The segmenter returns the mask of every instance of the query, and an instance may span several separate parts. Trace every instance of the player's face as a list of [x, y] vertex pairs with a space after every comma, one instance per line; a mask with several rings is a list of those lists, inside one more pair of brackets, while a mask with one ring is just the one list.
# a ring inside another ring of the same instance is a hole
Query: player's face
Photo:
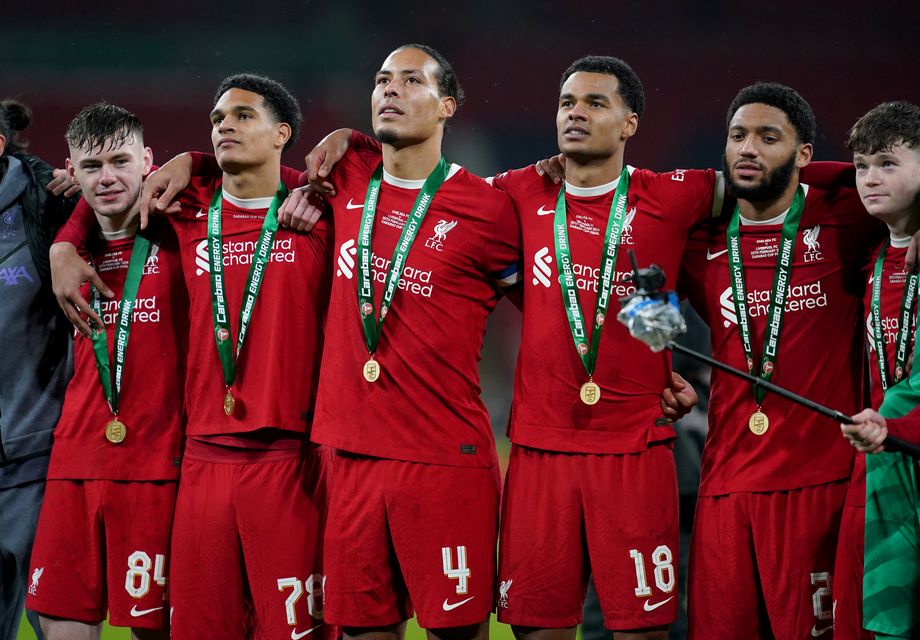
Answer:
[[920, 150], [916, 150], [899, 143], [890, 149], [871, 154], [854, 154], [854, 164], [856, 168], [856, 185], [863, 204], [869, 213], [884, 220], [891, 221], [912, 211], [917, 205], [917, 199], [920, 194]]
[[797, 132], [782, 109], [759, 103], [753, 103], [741, 106], [730, 121], [725, 153], [725, 169], [731, 190], [736, 197], [752, 201], [767, 201], [779, 197], [789, 185], [796, 168], [804, 167], [811, 159], [812, 145], [798, 142]]
[[638, 124], [638, 115], [629, 109], [618, 92], [619, 82], [616, 76], [610, 74], [587, 72], [576, 72], [567, 79], [561, 89], [556, 123], [559, 149], [566, 156], [580, 162], [608, 158], [616, 154], [622, 143], [635, 134]]
[[291, 134], [289, 124], [277, 122], [260, 94], [237, 88], [230, 88], [219, 98], [210, 115], [212, 130], [211, 134], [215, 155], [221, 168], [229, 173], [236, 173], [247, 167], [257, 166], [275, 161]]
[[91, 150], [70, 148], [70, 155], [66, 163], [68, 173], [81, 187], [83, 197], [94, 211], [106, 217], [115, 217], [130, 213], [137, 203], [144, 178], [150, 171], [152, 164], [152, 153], [136, 136], [132, 136], [119, 146], [112, 148], [112, 139], [106, 139], [103, 145]]
[[411, 47], [395, 51], [389, 55], [375, 77], [375, 86], [372, 95], [372, 123], [375, 134], [382, 142], [400, 147], [419, 143], [432, 137], [440, 131], [444, 122], [453, 115], [456, 109], [456, 101], [451, 97], [440, 97], [437, 76], [439, 69], [438, 63], [423, 51]]

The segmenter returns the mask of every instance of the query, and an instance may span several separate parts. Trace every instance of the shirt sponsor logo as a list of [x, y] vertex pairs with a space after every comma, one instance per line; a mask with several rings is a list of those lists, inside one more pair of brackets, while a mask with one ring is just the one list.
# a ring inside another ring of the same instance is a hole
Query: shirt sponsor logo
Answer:
[[[550, 287], [554, 276], [551, 266], [553, 259], [549, 247], [544, 247], [535, 252], [531, 269], [533, 277], [532, 284], [536, 286]], [[598, 289], [598, 284], [600, 277], [600, 267], [592, 267], [573, 261], [572, 266], [576, 287], [580, 290], [596, 293]], [[635, 288], [630, 281], [632, 271], [613, 271], [611, 292], [613, 296], [623, 297], [635, 293]], [[554, 277], [558, 283], [558, 276]]]
[[820, 225], [815, 225], [813, 228], [805, 230], [803, 234], [803, 241], [806, 247], [806, 250], [802, 257], [806, 263], [819, 261], [823, 260], [823, 256], [820, 250], [821, 246], [818, 239], [821, 229]]
[[[240, 241], [236, 240], [224, 240], [223, 245], [223, 264], [225, 268], [237, 265], [251, 265], [257, 241], [253, 240]], [[296, 263], [296, 250], [293, 245], [293, 237], [274, 239], [271, 253], [268, 262], [277, 263]], [[196, 276], [210, 273], [210, 259], [207, 239], [203, 239], [195, 246], [195, 253]]]
[[498, 606], [501, 608], [508, 608], [509, 604], [509, 600], [508, 591], [512, 585], [513, 579], [508, 579], [500, 582], [499, 591], [499, 601]]
[[[827, 293], [823, 291], [822, 281], [812, 283], [790, 286], [788, 292], [785, 305], [786, 312], [797, 312], [826, 307], [828, 303]], [[747, 302], [748, 314], [750, 318], [766, 317], [768, 312], [771, 290], [753, 290], [747, 292]], [[719, 297], [720, 309], [723, 320], [723, 326], [727, 328], [738, 323], [733, 300], [732, 287], [727, 287]]]
[[13, 266], [11, 267], [0, 267], [0, 277], [4, 282], [6, 286], [15, 286], [21, 284], [20, 280], [23, 279], [28, 282], [35, 282], [25, 266]]
[[[160, 322], [161, 312], [157, 303], [157, 296], [145, 298], [138, 297], [135, 301], [131, 316], [131, 323], [156, 323]], [[112, 326], [116, 324], [121, 305], [121, 300], [112, 300], [103, 298], [101, 301], [101, 316], [105, 325]]]
[[434, 227], [434, 234], [426, 240], [425, 247], [434, 249], [439, 252], [443, 252], [443, 243], [446, 239], [447, 233], [457, 226], [458, 222], [456, 220], [452, 221], [449, 221], [441, 219]]
[[31, 582], [28, 588], [29, 595], [37, 596], [37, 589], [39, 585], [39, 581], [44, 571], [44, 567], [39, 567], [33, 570], [31, 578]]
[[[433, 294], [432, 270], [425, 271], [406, 265], [404, 269], [397, 288], [429, 299]], [[349, 239], [341, 245], [338, 251], [336, 276], [350, 280], [355, 277], [356, 257], [357, 252], [355, 239]], [[384, 284], [391, 260], [372, 253], [371, 260], [371, 265], [374, 282]]]

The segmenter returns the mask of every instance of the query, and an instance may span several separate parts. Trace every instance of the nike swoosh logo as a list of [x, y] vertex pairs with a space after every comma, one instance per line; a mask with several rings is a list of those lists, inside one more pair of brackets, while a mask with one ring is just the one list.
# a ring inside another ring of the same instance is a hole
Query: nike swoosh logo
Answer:
[[538, 217], [539, 216], [544, 216], [548, 215], [553, 214], [555, 213], [554, 209], [547, 210], [541, 205], [537, 212]]
[[364, 205], [364, 203], [356, 204], [353, 203], [353, 199], [349, 199], [348, 203], [346, 203], [346, 209], [363, 209]]
[[199, 210], [194, 217], [199, 218], [207, 216], [207, 213], [206, 213], [201, 210]]
[[648, 600], [645, 601], [643, 605], [644, 610], [648, 612], [652, 611], [662, 606], [674, 598], [674, 595], [664, 600], [654, 604], [650, 604]]
[[298, 640], [308, 635], [317, 629], [324, 625], [320, 624], [315, 626], [305, 631], [298, 633], [295, 628], [291, 632], [291, 640]]
[[157, 611], [161, 610], [165, 607], [162, 606], [154, 608], [143, 610], [138, 610], [135, 604], [130, 611], [130, 615], [133, 617], [138, 617]]
[[812, 637], [818, 637], [829, 631], [831, 631], [834, 627], [833, 623], [830, 625], [819, 629], [816, 624], [812, 629], [811, 632]]
[[476, 597], [474, 596], [471, 597], [456, 603], [448, 603], [447, 599], [444, 600], [442, 607], [444, 611], [450, 611], [467, 603]]
[[721, 255], [727, 253], [728, 249], [722, 250], [714, 253], [707, 249], [707, 254], [706, 259], [711, 261], [712, 260]]

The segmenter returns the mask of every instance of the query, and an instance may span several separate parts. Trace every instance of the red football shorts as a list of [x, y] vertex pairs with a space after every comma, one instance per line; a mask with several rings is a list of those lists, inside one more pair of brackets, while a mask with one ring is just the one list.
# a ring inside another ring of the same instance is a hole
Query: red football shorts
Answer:
[[863, 629], [862, 601], [863, 587], [865, 539], [865, 506], [856, 506], [848, 504], [843, 507], [834, 572], [833, 586], [834, 640], [869, 640], [873, 637], [872, 633]]
[[167, 565], [171, 525], [176, 496], [177, 482], [127, 482], [103, 480], [48, 480], [31, 559], [31, 572], [26, 607], [47, 616], [95, 624], [105, 619], [107, 609], [111, 625], [137, 628], [166, 629], [168, 621], [168, 605], [166, 601]]
[[477, 624], [486, 620], [493, 608], [496, 545], [500, 482], [497, 468], [453, 467], [374, 458], [340, 453], [334, 459], [325, 547], [327, 610], [327, 619], [340, 626], [371, 627], [395, 624], [412, 616], [413, 608], [422, 628], [443, 628]]
[[691, 548], [689, 575], [689, 620], [691, 640], [736, 640], [740, 638], [832, 638], [833, 620], [832, 586], [835, 555], [847, 480], [794, 490], [764, 493], [741, 493], [698, 499]]
[[541, 451], [518, 446], [512, 446], [503, 501], [498, 603], [498, 619], [507, 624], [543, 628], [565, 628], [580, 624], [588, 576], [592, 574], [608, 630], [631, 630], [666, 625], [675, 619], [678, 604], [677, 579], [679, 536], [677, 483], [672, 448], [661, 444], [641, 453], [593, 455]]
[[269, 452], [265, 459], [224, 461], [198, 459], [189, 447], [183, 462], [173, 535], [172, 637], [177, 639], [210, 638], [300, 639], [322, 640], [336, 637], [336, 629], [324, 623], [324, 608], [321, 534], [324, 520], [325, 487], [328, 452], [325, 448], [310, 448], [303, 451]]

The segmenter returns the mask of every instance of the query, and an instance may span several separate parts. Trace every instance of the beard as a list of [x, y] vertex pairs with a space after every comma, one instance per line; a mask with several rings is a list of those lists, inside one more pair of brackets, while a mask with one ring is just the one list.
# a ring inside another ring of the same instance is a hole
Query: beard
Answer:
[[399, 140], [397, 133], [394, 131], [385, 129], [381, 129], [380, 131], [375, 132], [377, 138], [380, 143], [389, 145], [393, 145]]
[[761, 183], [755, 186], [749, 186], [735, 182], [732, 178], [727, 159], [723, 154], [723, 171], [728, 187], [729, 193], [738, 199], [754, 202], [763, 202], [777, 199], [789, 186], [795, 167], [796, 157], [794, 151], [785, 163], [766, 173]]

